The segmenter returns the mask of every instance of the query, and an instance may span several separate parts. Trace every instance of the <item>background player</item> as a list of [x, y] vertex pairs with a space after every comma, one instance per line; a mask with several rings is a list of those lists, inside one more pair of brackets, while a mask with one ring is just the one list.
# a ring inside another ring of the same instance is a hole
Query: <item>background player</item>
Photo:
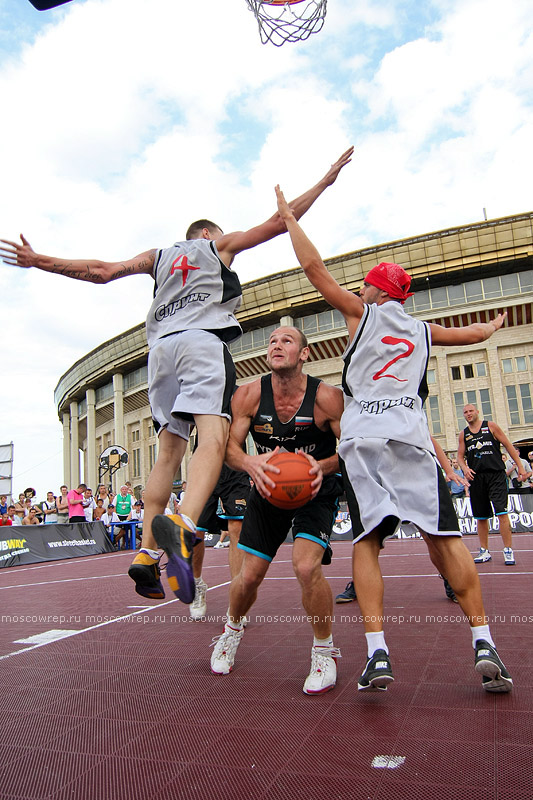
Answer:
[[500, 445], [504, 446], [516, 465], [520, 482], [526, 480], [527, 476], [518, 452], [498, 425], [491, 421], [481, 420], [478, 409], [473, 404], [466, 404], [463, 413], [468, 427], [460, 432], [457, 459], [470, 486], [470, 499], [473, 517], [477, 520], [477, 528], [480, 545], [479, 554], [473, 559], [477, 564], [492, 560], [488, 546], [489, 534], [489, 520], [494, 514], [498, 517], [499, 529], [504, 545], [503, 553], [505, 565], [515, 565], [515, 557], [512, 548], [512, 534], [507, 510], [508, 500], [508, 488], [504, 463], [502, 459]]
[[[206, 613], [207, 609], [206, 594], [208, 586], [202, 577], [202, 570], [205, 552], [204, 536], [207, 531], [213, 530], [220, 525], [220, 517], [227, 521], [229, 540], [229, 562], [231, 579], [238, 574], [242, 560], [242, 552], [237, 548], [243, 520], [251, 487], [249, 479], [245, 473], [231, 469], [224, 464], [216, 486], [198, 520], [196, 528], [197, 540], [194, 545], [192, 564], [195, 587], [195, 597], [189, 608], [191, 618], [195, 620], [201, 619]], [[220, 501], [224, 510], [222, 515], [216, 514]]]

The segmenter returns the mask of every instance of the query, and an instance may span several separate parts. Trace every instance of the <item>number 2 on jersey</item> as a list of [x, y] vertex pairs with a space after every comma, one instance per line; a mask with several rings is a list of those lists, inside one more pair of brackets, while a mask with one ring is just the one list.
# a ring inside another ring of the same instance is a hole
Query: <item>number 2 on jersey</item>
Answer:
[[390, 336], [386, 336], [381, 339], [384, 344], [391, 345], [406, 344], [407, 350], [399, 354], [389, 361], [377, 372], [373, 376], [373, 380], [377, 380], [381, 378], [392, 378], [398, 381], [403, 382], [408, 379], [403, 379], [391, 374], [384, 374], [387, 369], [393, 364], [401, 359], [409, 357], [413, 351], [415, 346], [411, 341]]

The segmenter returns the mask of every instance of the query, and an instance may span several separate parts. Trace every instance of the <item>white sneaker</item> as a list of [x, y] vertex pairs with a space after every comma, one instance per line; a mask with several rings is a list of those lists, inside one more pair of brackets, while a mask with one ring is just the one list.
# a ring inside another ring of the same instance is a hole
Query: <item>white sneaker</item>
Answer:
[[222, 544], [222, 547], [226, 548], [230, 547], [230, 542], [229, 540], [225, 540]]
[[480, 547], [478, 555], [474, 559], [474, 563], [482, 563], [487, 562], [491, 560], [491, 555], [488, 549]]
[[233, 628], [227, 623], [222, 634], [211, 641], [214, 648], [211, 658], [211, 669], [214, 674], [229, 674], [233, 666], [237, 649], [243, 636], [244, 630]]
[[304, 684], [303, 689], [304, 693], [309, 694], [316, 694], [323, 693], [335, 687], [337, 674], [336, 659], [341, 656], [340, 650], [332, 646], [325, 646], [315, 645], [312, 647], [311, 660], [311, 670]]
[[199, 620], [206, 615], [206, 593], [208, 586], [202, 579], [199, 583], [195, 583], [195, 596], [193, 601], [189, 606], [190, 619]]
[[219, 549], [224, 547], [224, 543], [219, 541], [214, 545], [214, 549]]
[[505, 547], [503, 551], [505, 565], [515, 565], [515, 559], [514, 554], [512, 548], [508, 547]]

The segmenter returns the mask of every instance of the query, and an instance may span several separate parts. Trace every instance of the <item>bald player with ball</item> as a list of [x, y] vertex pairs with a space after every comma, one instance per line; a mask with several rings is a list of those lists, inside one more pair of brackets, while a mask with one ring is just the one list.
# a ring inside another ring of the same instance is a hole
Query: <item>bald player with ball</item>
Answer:
[[[337, 476], [338, 466], [336, 447], [344, 397], [340, 390], [302, 372], [309, 355], [309, 346], [303, 333], [295, 327], [280, 327], [271, 333], [266, 359], [272, 373], [237, 388], [232, 401], [232, 421], [225, 462], [234, 469], [248, 472], [254, 483], [245, 514], [238, 548], [244, 551], [241, 570], [231, 583], [228, 621], [214, 648], [210, 667], [215, 674], [228, 674], [233, 666], [236, 652], [244, 632], [242, 620], [256, 599], [258, 590], [276, 553], [292, 527], [294, 539], [292, 554], [294, 570], [302, 592], [302, 604], [311, 621], [314, 637], [311, 655], [311, 668], [302, 690], [308, 694], [319, 694], [334, 688], [336, 681], [336, 658], [341, 654], [333, 645], [332, 632], [333, 603], [331, 589], [322, 572], [322, 563], [330, 559], [329, 539], [337, 512], [342, 486]], [[303, 450], [308, 458], [310, 471], [314, 476], [313, 495], [309, 502], [295, 510], [279, 509], [269, 501], [279, 470], [269, 462], [272, 455], [281, 449], [290, 451]], [[248, 455], [241, 448], [250, 432], [260, 454]]]

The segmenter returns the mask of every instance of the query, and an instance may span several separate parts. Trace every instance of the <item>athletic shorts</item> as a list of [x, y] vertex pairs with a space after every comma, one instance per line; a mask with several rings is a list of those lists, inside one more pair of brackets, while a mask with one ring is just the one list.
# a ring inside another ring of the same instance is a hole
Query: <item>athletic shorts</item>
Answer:
[[231, 418], [231, 397], [236, 383], [236, 373], [232, 358], [226, 344], [214, 334], [201, 330], [189, 330], [167, 336], [157, 341], [150, 351], [148, 359], [148, 391], [154, 426], [157, 431], [164, 429], [187, 440], [195, 415], [211, 415]]
[[293, 539], [302, 538], [318, 543], [325, 549], [328, 545], [332, 529], [338, 510], [338, 499], [342, 493], [342, 486], [339, 480], [332, 476], [327, 477], [326, 486], [322, 486], [318, 496], [299, 509], [287, 510], [277, 508], [261, 496], [255, 487], [252, 489], [242, 527], [238, 548], [271, 562], [292, 528]]
[[[220, 519], [227, 520], [242, 520], [246, 511], [248, 498], [251, 490], [250, 481], [247, 473], [233, 470], [224, 465], [216, 486], [201, 514], [197, 524], [197, 529], [208, 531], [218, 530], [220, 526]], [[223, 514], [217, 514], [218, 502], [220, 498], [223, 508]]]
[[504, 469], [495, 471], [477, 472], [470, 486], [470, 500], [472, 512], [472, 516], [476, 519], [490, 519], [494, 515], [502, 515], [507, 513], [508, 497], [508, 490], [506, 477]]
[[372, 438], [355, 438], [341, 441], [339, 448], [340, 461], [352, 524], [352, 534], [355, 543], [377, 529], [382, 542], [395, 534], [401, 522], [411, 522], [423, 532], [435, 535], [460, 536], [459, 526], [452, 500], [441, 470], [432, 454], [425, 449], [392, 440]]

